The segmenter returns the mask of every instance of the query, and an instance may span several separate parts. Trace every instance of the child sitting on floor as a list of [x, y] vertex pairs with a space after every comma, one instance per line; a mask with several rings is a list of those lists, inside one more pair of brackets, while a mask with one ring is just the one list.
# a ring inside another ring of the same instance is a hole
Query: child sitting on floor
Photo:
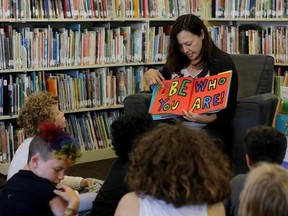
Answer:
[[51, 215], [60, 216], [77, 215], [79, 206], [79, 196], [68, 186], [59, 184], [64, 177], [65, 171], [74, 164], [75, 160], [81, 156], [80, 146], [70, 135], [55, 125], [51, 122], [42, 122], [39, 126], [39, 132], [32, 140], [29, 147], [28, 161], [23, 170], [21, 170], [10, 178], [3, 189], [0, 198], [0, 213], [6, 216], [13, 216], [17, 215], [28, 216], [46, 216]]

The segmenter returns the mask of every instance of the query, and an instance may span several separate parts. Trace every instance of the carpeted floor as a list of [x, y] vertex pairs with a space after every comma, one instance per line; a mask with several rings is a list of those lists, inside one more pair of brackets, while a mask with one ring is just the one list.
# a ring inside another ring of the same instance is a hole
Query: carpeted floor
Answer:
[[91, 162], [79, 164], [77, 164], [68, 169], [66, 174], [68, 175], [75, 176], [80, 176], [86, 178], [90, 177], [104, 180], [116, 158], [111, 158], [113, 159], [109, 159]]

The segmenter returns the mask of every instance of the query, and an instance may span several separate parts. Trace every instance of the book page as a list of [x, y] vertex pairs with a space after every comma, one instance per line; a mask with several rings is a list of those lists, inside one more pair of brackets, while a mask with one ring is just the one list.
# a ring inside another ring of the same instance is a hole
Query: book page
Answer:
[[159, 114], [163, 115], [164, 114], [172, 114], [173, 116], [178, 115], [183, 115], [183, 109], [187, 109], [189, 106], [191, 94], [192, 94], [193, 78], [189, 77], [180, 78], [169, 80], [163, 80], [164, 88], [159, 85], [155, 85], [153, 90], [151, 102], [149, 111], [152, 115]]
[[191, 99], [191, 103], [189, 108], [187, 111], [191, 109], [193, 113], [199, 114], [214, 111], [220, 110], [226, 108], [229, 93], [231, 78], [232, 71], [229, 71], [221, 73], [217, 75], [199, 78], [195, 79], [193, 89], [193, 93]]

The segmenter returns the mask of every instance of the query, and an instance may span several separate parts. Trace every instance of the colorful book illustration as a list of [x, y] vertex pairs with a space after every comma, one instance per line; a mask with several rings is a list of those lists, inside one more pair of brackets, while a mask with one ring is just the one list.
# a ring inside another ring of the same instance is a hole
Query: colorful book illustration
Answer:
[[278, 113], [276, 117], [276, 124], [275, 126], [277, 130], [278, 130], [287, 136], [288, 136], [288, 115], [286, 114]]
[[160, 85], [155, 85], [152, 93], [152, 97], [150, 105], [149, 112], [152, 116], [154, 120], [158, 120], [162, 119], [171, 118], [183, 115], [183, 110], [188, 111], [192, 109], [193, 112], [197, 114], [213, 112], [226, 108], [229, 93], [232, 71], [230, 70], [216, 75], [205, 77], [197, 78], [195, 79], [191, 77], [184, 77], [168, 80], [163, 81], [164, 87]]

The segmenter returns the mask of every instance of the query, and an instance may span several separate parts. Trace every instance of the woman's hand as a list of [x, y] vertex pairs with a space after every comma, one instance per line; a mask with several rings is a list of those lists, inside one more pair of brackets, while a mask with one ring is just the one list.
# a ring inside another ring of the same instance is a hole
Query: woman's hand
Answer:
[[184, 118], [188, 121], [194, 122], [196, 123], [200, 123], [207, 124], [216, 120], [217, 119], [217, 115], [215, 113], [211, 114], [196, 114], [191, 111], [191, 110], [187, 112], [186, 110], [183, 110], [184, 115], [183, 118]]
[[159, 71], [152, 68], [150, 69], [149, 70], [145, 72], [145, 78], [148, 84], [151, 85], [160, 84], [163, 88], [164, 86], [164, 85], [162, 81], [165, 80], [161, 73]]

